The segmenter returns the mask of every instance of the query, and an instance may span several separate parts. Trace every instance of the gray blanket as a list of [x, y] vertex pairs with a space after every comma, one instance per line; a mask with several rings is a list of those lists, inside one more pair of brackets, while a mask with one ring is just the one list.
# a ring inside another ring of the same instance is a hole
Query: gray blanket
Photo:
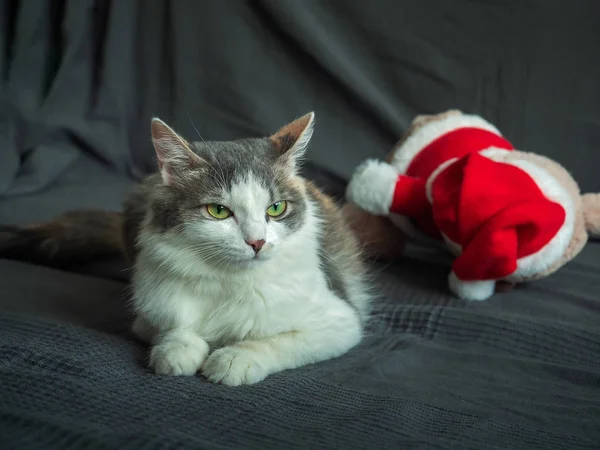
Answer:
[[[70, 273], [0, 259], [0, 448], [29, 449], [103, 448], [130, 449], [306, 448], [315, 449], [404, 448], [593, 449], [600, 443], [600, 320], [599, 283], [600, 246], [592, 243], [571, 265], [548, 279], [481, 303], [467, 304], [446, 294], [447, 256], [414, 247], [406, 260], [390, 266], [374, 265], [372, 269], [380, 294], [366, 340], [358, 348], [338, 359], [274, 375], [258, 385], [236, 388], [209, 384], [201, 378], [159, 378], [146, 369], [146, 349], [130, 336], [124, 268], [109, 262]], [[77, 197], [79, 189], [73, 188], [70, 197]]]
[[[155, 167], [148, 135], [149, 117], [159, 115], [191, 139], [196, 125], [206, 140], [268, 134], [283, 123], [309, 110], [316, 110], [317, 126], [306, 173], [339, 198], [345, 179], [363, 158], [384, 156], [415, 114], [457, 107], [483, 114], [498, 125], [517, 146], [555, 157], [572, 171], [585, 190], [600, 191], [598, 178], [600, 122], [597, 2], [581, 0], [572, 5], [544, 0], [519, 2], [307, 0], [203, 1], [51, 1], [15, 0], [3, 2], [0, 11], [0, 224], [43, 220], [67, 209], [88, 206], [116, 209], [135, 180]], [[379, 296], [366, 338], [359, 347], [337, 359], [273, 375], [257, 385], [234, 388], [209, 384], [200, 377], [157, 377], [145, 368], [147, 349], [128, 334], [127, 267], [109, 262], [77, 268], [77, 274], [0, 259], [0, 449], [17, 449], [385, 449], [600, 449], [600, 244], [590, 243], [579, 257], [554, 276], [481, 303], [464, 303], [447, 294], [448, 255], [415, 246], [395, 265], [372, 265]]]

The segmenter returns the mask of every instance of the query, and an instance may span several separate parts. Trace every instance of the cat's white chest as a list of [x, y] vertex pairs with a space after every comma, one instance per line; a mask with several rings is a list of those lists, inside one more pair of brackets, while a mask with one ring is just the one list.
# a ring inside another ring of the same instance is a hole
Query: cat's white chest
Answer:
[[279, 264], [265, 264], [264, 268], [250, 275], [213, 278], [202, 277], [192, 280], [172, 280], [164, 289], [170, 289], [170, 304], [171, 314], [179, 324], [183, 323], [194, 330], [209, 343], [223, 344], [244, 339], [272, 335], [293, 329], [304, 316], [310, 314], [313, 308], [312, 300], [315, 289], [323, 285], [319, 271], [307, 264], [296, 263], [295, 270], [291, 270], [284, 261]]
[[[289, 239], [286, 245], [280, 246], [277, 255], [250, 270], [217, 271], [198, 262], [197, 255], [183, 247], [174, 252], [169, 246], [164, 247], [158, 261], [142, 252], [138, 259], [134, 279], [134, 301], [137, 312], [161, 331], [183, 328], [193, 331], [212, 346], [219, 346], [246, 339], [256, 339], [302, 328], [309, 324], [319, 323], [324, 315], [337, 308], [348, 308], [333, 301], [321, 268], [314, 236], [308, 239], [298, 232], [295, 238]], [[161, 250], [160, 245], [153, 245], [154, 251]], [[165, 270], [165, 263], [171, 267]]]

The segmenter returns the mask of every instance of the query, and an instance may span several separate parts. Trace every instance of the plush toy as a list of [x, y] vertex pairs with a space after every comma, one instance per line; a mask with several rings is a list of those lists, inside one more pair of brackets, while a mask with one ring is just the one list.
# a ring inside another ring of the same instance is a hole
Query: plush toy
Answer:
[[[379, 245], [390, 237], [396, 243], [403, 241], [391, 233], [400, 233], [410, 238], [444, 243], [456, 257], [449, 278], [449, 289], [459, 297], [468, 300], [485, 300], [493, 294], [498, 281], [514, 283], [536, 280], [553, 273], [578, 254], [587, 241], [589, 235], [598, 235], [600, 231], [600, 194], [580, 194], [578, 185], [561, 165], [543, 156], [516, 150], [497, 128], [480, 117], [454, 110], [438, 115], [417, 117], [403, 138], [393, 150], [387, 161], [368, 160], [359, 167], [347, 187], [347, 197], [361, 212], [354, 211], [353, 221], [362, 229], [360, 236], [365, 242], [373, 237], [364, 226], [376, 225]], [[394, 228], [371, 218], [375, 216], [385, 217], [394, 224]]]

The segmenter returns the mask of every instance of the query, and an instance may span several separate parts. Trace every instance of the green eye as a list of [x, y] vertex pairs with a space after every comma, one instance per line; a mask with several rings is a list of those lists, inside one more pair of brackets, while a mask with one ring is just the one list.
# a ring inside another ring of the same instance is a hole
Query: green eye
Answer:
[[206, 207], [208, 213], [213, 217], [220, 220], [226, 219], [232, 215], [231, 211], [226, 207], [222, 205], [214, 204], [208, 204]]
[[282, 215], [286, 210], [287, 206], [287, 202], [285, 201], [280, 201], [271, 205], [267, 210], [267, 215], [271, 217], [278, 217]]

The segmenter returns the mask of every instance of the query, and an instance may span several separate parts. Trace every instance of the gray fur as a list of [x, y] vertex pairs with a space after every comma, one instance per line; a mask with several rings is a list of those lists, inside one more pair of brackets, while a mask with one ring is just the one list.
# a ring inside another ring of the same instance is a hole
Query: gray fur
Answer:
[[272, 141], [267, 138], [259, 138], [219, 142], [195, 142], [189, 145], [193, 152], [202, 158], [202, 163], [180, 174], [180, 181], [171, 186], [165, 186], [159, 173], [149, 176], [134, 191], [126, 202], [124, 210], [124, 231], [126, 248], [133, 249], [147, 211], [150, 218], [148, 225], [157, 231], [166, 232], [175, 230], [182, 222], [197, 220], [209, 220], [199, 213], [199, 207], [208, 203], [221, 203], [224, 193], [231, 189], [232, 185], [242, 180], [250, 174], [270, 192], [273, 201], [285, 200], [295, 205], [281, 221], [292, 231], [298, 230], [304, 221], [306, 209], [304, 195], [292, 180], [290, 168], [280, 160], [281, 153]]
[[364, 287], [367, 271], [361, 256], [359, 241], [352, 231], [340, 208], [327, 196], [320, 191], [313, 183], [305, 181], [307, 195], [317, 206], [319, 216], [322, 222], [322, 228], [319, 240], [321, 267], [329, 284], [329, 288], [341, 298], [351, 304], [356, 309], [363, 320], [367, 319], [369, 312], [368, 302], [364, 301], [363, 295], [370, 295], [361, 291]]

